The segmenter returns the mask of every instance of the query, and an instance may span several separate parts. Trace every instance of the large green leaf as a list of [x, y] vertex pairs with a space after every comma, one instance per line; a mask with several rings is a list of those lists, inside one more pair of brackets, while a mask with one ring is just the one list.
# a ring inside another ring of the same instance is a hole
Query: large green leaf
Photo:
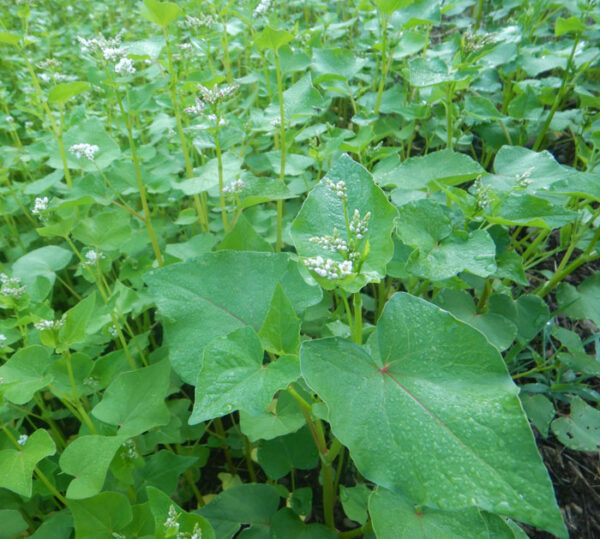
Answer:
[[566, 531], [552, 491], [552, 485], [536, 448], [533, 437], [517, 396], [518, 391], [508, 374], [501, 356], [480, 333], [424, 300], [398, 292], [389, 301], [369, 342], [369, 350], [343, 339], [335, 338], [304, 342], [301, 348], [301, 368], [307, 383], [327, 403], [332, 431], [349, 450], [359, 470], [368, 479], [393, 491], [405, 493], [417, 502], [451, 510], [472, 506], [525, 521], [564, 537]]
[[376, 175], [377, 184], [384, 186], [393, 185], [405, 189], [424, 189], [435, 190], [439, 189], [436, 183], [454, 186], [471, 180], [481, 174], [485, 173], [484, 169], [468, 155], [452, 151], [447, 149], [433, 152], [423, 156], [409, 158], [396, 167], [382, 174]]
[[[316, 115], [321, 109], [325, 108], [326, 101], [313, 85], [310, 73], [308, 73], [294, 84], [283, 92], [284, 110], [284, 118], [287, 125], [302, 124], [307, 122], [311, 117]], [[278, 102], [273, 102], [265, 111], [265, 117], [275, 119], [280, 117], [280, 110]], [[272, 129], [272, 125], [268, 126]]]
[[32, 492], [32, 475], [37, 464], [41, 460], [46, 457], [54, 454], [56, 449], [55, 444], [47, 431], [42, 429], [38, 429], [26, 440], [23, 446], [20, 450], [12, 449], [7, 449], [0, 451], [0, 486], [27, 498], [31, 496]]
[[100, 403], [95, 406], [92, 411], [93, 415], [104, 422], [119, 427], [118, 434], [128, 436], [135, 436], [154, 427], [167, 424], [169, 417], [169, 411], [164, 401], [167, 395], [170, 378], [170, 369], [168, 361], [165, 360], [134, 371], [121, 373], [107, 388]]
[[76, 536], [92, 539], [104, 539], [116, 536], [133, 518], [131, 506], [127, 497], [123, 494], [115, 492], [103, 492], [95, 496], [86, 499], [69, 501], [68, 505], [72, 512]]
[[[393, 242], [391, 236], [396, 210], [388, 201], [382, 190], [375, 184], [371, 175], [366, 169], [346, 155], [342, 155], [320, 183], [311, 190], [292, 225], [291, 234], [298, 253], [303, 257], [321, 256], [334, 259], [339, 262], [343, 261], [342, 254], [327, 252], [310, 238], [332, 235], [336, 228], [341, 234], [341, 238], [348, 241], [343, 201], [327, 186], [327, 180], [336, 184], [341, 181], [345, 182], [347, 191], [347, 211], [350, 218], [357, 209], [362, 217], [371, 212], [367, 233], [360, 244], [369, 246], [359, 274], [353, 274], [355, 280], [344, 282], [343, 286], [350, 291], [356, 291], [370, 281], [377, 280], [385, 275], [385, 266], [393, 255]], [[316, 276], [319, 283], [326, 288], [330, 289], [336, 284], [324, 278]]]
[[349, 50], [341, 48], [331, 49], [320, 49], [314, 48], [311, 66], [317, 76], [334, 75], [343, 79], [349, 81], [359, 72], [366, 63], [365, 59], [358, 57]]
[[170, 350], [170, 359], [174, 369], [187, 383], [194, 384], [202, 364], [202, 353], [205, 346], [215, 338], [223, 336], [240, 327], [249, 326], [256, 331], [260, 330], [268, 313], [275, 288], [279, 282], [298, 315], [302, 314], [306, 308], [319, 302], [323, 293], [318, 287], [308, 285], [300, 275], [297, 265], [287, 254], [222, 251], [205, 255], [147, 273], [144, 278], [163, 318], [163, 325]]
[[276, 391], [285, 387], [300, 376], [298, 360], [296, 356], [284, 355], [267, 365], [263, 364], [263, 347], [255, 331], [249, 327], [242, 327], [225, 336], [214, 340], [204, 348], [204, 361], [196, 382], [196, 395], [193, 411], [188, 423], [193, 424], [225, 415], [239, 409], [255, 415], [262, 413], [271, 401]]
[[84, 435], [77, 438], [66, 448], [60, 458], [60, 466], [64, 473], [75, 476], [67, 490], [67, 497], [71, 499], [81, 499], [90, 497], [99, 493], [102, 489], [109, 466], [117, 450], [126, 439], [125, 436]]
[[56, 276], [56, 272], [65, 268], [69, 263], [73, 256], [72, 251], [53, 245], [46, 246], [32, 250], [15, 261], [12, 269], [13, 277], [17, 277], [21, 279], [22, 283], [27, 286], [33, 286], [35, 279], [39, 276], [44, 276], [53, 286]]
[[284, 45], [292, 41], [294, 37], [292, 34], [284, 30], [274, 29], [268, 26], [254, 36], [254, 42], [257, 47], [262, 50], [266, 50], [270, 49], [275, 51]]
[[427, 199], [423, 199], [403, 205], [399, 209], [399, 217], [397, 223], [397, 234], [404, 243], [418, 250], [409, 257], [406, 268], [413, 274], [433, 281], [437, 281], [449, 278], [465, 270], [484, 278], [497, 270], [495, 262], [496, 247], [488, 232], [483, 230], [477, 230], [469, 233], [457, 228], [453, 221], [453, 217], [446, 208]]
[[47, 374], [48, 369], [52, 363], [51, 352], [48, 348], [38, 345], [33, 345], [19, 349], [5, 364], [0, 367], [0, 378], [2, 382], [0, 386], [0, 396], [14, 404], [23, 405], [32, 399], [35, 392], [47, 386], [52, 380], [52, 376]]
[[576, 319], [591, 319], [596, 325], [600, 325], [600, 273], [594, 273], [588, 277], [576, 288], [572, 285], [568, 283], [561, 283], [557, 291], [557, 299], [560, 307], [566, 315]]
[[419, 507], [405, 496], [379, 487], [371, 496], [369, 502], [369, 508], [373, 521], [373, 527], [378, 539], [422, 539], [433, 537], [440, 539], [447, 539], [463, 537], [476, 537], [500, 539], [513, 539], [515, 536], [508, 525], [499, 517], [481, 512], [476, 508], [470, 508], [454, 511], [448, 511], [425, 507]]

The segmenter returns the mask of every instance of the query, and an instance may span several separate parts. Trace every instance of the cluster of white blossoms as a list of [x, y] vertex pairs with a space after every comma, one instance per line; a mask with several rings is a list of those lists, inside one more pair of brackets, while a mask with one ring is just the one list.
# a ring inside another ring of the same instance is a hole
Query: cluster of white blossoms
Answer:
[[38, 322], [34, 323], [34, 327], [40, 331], [44, 331], [55, 330], [60, 329], [64, 324], [64, 319], [56, 320], [54, 321], [52, 320], [43, 319]]
[[238, 85], [225, 86], [219, 89], [216, 85], [211, 89], [210, 89], [201, 84], [198, 84], [197, 87], [200, 92], [202, 96], [202, 100], [206, 103], [213, 105], [218, 103], [227, 99], [236, 93], [239, 88]]
[[522, 187], [526, 187], [532, 183], [532, 179], [529, 179], [534, 170], [534, 167], [532, 167], [520, 174], [516, 174], [515, 176], [515, 180], [518, 186]]
[[482, 183], [481, 177], [478, 177], [474, 184], [475, 195], [478, 208], [483, 210], [487, 208], [491, 203], [491, 197], [490, 193], [491, 191], [491, 187], [489, 184], [484, 186]]
[[113, 61], [124, 52], [123, 48], [121, 46], [121, 38], [125, 31], [126, 30], [122, 30], [113, 38], [105, 38], [101, 33], [99, 37], [88, 40], [77, 35], [77, 41], [80, 43], [82, 52], [86, 53], [89, 52], [101, 52], [103, 57], [107, 60]]
[[32, 210], [31, 211], [32, 214], [37, 215], [41, 214], [43, 211], [47, 210], [49, 201], [48, 197], [36, 197], [34, 201], [34, 206]]
[[336, 183], [329, 179], [326, 179], [326, 187], [331, 191], [339, 198], [343, 201], [347, 201], [347, 190], [345, 182], [341, 180]]
[[124, 29], [115, 37], [106, 39], [102, 34], [99, 37], [88, 40], [77, 35], [77, 39], [81, 46], [82, 52], [100, 52], [105, 61], [116, 62], [115, 68], [115, 72], [119, 74], [132, 74], [136, 72], [135, 68], [132, 60], [126, 57], [127, 52], [127, 48], [121, 45], [121, 39]]
[[4, 344], [7, 340], [7, 339], [6, 335], [2, 334], [0, 334], [0, 348], [4, 346]]
[[202, 532], [197, 522], [195, 524], [192, 533], [186, 532], [179, 532], [180, 525], [178, 521], [180, 515], [172, 504], [169, 509], [167, 518], [164, 522], [163, 525], [165, 529], [165, 537], [176, 537], [176, 539], [202, 539]]
[[21, 434], [23, 435], [20, 435], [17, 441], [17, 442], [20, 446], [24, 446], [27, 441], [29, 436], [25, 434]]
[[137, 71], [133, 65], [133, 61], [127, 57], [123, 57], [115, 64], [115, 72], [119, 74], [133, 74]]
[[124, 450], [121, 454], [121, 458], [125, 460], [132, 460], [136, 459], [139, 455], [136, 449], [135, 442], [130, 439], [124, 442], [121, 446]]
[[218, 127], [220, 127], [226, 124], [228, 122], [223, 118], [219, 118], [215, 115], [213, 114], [209, 114], [206, 117], [209, 121], [213, 122]]
[[238, 194], [242, 191], [245, 186], [246, 185], [244, 181], [240, 179], [238, 179], [233, 182], [223, 187], [223, 193], [228, 194]]
[[214, 16], [201, 14], [199, 17], [195, 17], [186, 15], [184, 20], [178, 22], [179, 27], [188, 29], [193, 28], [210, 27], [216, 23]]
[[195, 100], [195, 105], [188, 107], [184, 108], [184, 112], [187, 114], [192, 115], [197, 115], [201, 113], [204, 109], [206, 105], [205, 104], [202, 100], [196, 97]]
[[80, 158], [84, 156], [89, 160], [93, 161], [96, 153], [99, 151], [99, 147], [97, 145], [85, 143], [81, 143], [73, 145], [69, 148], [69, 152], [73, 154], [76, 158]]
[[89, 250], [85, 255], [86, 262], [90, 264], [94, 264], [98, 262], [100, 260], [105, 258], [105, 256], [101, 253], [95, 250]]
[[367, 212], [363, 218], [361, 218], [359, 210], [355, 209], [351, 220], [349, 226], [350, 231], [355, 234], [357, 239], [362, 239], [368, 230], [368, 223], [371, 216], [371, 211]]
[[324, 259], [322, 256], [315, 256], [317, 257], [305, 258], [304, 263], [308, 269], [313, 271], [322, 277], [331, 280], [339, 279], [351, 275], [353, 272], [353, 262], [349, 260], [346, 260], [339, 262], [329, 258]]
[[310, 242], [318, 245], [325, 250], [333, 252], [337, 252], [344, 255], [349, 252], [349, 247], [347, 242], [339, 237], [338, 229], [334, 228], [334, 234], [326, 236], [314, 236], [309, 239]]
[[115, 324], [111, 324], [108, 328], [108, 331], [110, 335], [114, 338], [116, 338], [119, 336], [119, 332], [117, 327]]
[[14, 277], [10, 277], [4, 273], [0, 273], [0, 284], [1, 282], [0, 295], [7, 297], [11, 297], [16, 299], [20, 297], [25, 291], [26, 287], [21, 285], [21, 279]]
[[261, 0], [259, 4], [257, 6], [254, 11], [254, 16], [256, 17], [264, 16], [269, 9], [271, 4], [271, 0]]

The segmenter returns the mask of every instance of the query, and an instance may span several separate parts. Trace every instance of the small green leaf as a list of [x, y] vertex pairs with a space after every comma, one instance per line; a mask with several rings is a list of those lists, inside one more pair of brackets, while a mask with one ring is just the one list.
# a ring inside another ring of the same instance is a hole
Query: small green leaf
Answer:
[[21, 36], [11, 33], [3, 31], [1, 32], [0, 33], [0, 43], [2, 43], [12, 45], [17, 45], [19, 41], [21, 38]]
[[227, 233], [223, 239], [217, 246], [215, 250], [229, 250], [244, 251], [267, 252], [273, 252], [273, 248], [262, 236], [258, 234], [243, 214], [241, 214], [236, 221], [234, 227]]
[[586, 30], [586, 26], [578, 17], [572, 16], [567, 19], [560, 17], [556, 20], [555, 29], [555, 36], [560, 36], [566, 33], [580, 33]]
[[235, 486], [224, 491], [208, 504], [197, 511], [201, 515], [208, 519], [215, 531], [217, 537], [222, 538], [235, 536], [242, 524], [250, 525], [250, 533], [268, 532], [268, 526], [271, 519], [279, 508], [280, 498], [277, 492], [272, 486], [265, 484], [248, 483]]
[[7, 449], [0, 451], [0, 486], [27, 498], [31, 497], [32, 491], [32, 475], [38, 462], [46, 457], [54, 454], [56, 449], [55, 443], [46, 430], [39, 429], [29, 436], [22, 448], [20, 450], [12, 449]]
[[49, 94], [48, 101], [50, 103], [63, 104], [73, 97], [90, 89], [90, 85], [86, 82], [76, 81], [75, 82], [61, 83], [53, 87]]
[[258, 334], [266, 350], [278, 355], [287, 354], [297, 354], [300, 344], [300, 329], [301, 323], [294, 311], [293, 306], [279, 283], [278, 284], [274, 293], [268, 313]]
[[64, 473], [75, 476], [67, 490], [67, 498], [72, 499], [79, 499], [88, 498], [101, 492], [109, 466], [116, 452], [127, 438], [123, 436], [84, 435], [77, 438], [67, 446], [60, 458], [60, 466]]
[[196, 395], [193, 411], [188, 423], [193, 424], [225, 415], [236, 410], [241, 409], [251, 414], [261, 414], [271, 401], [276, 391], [284, 388], [299, 377], [299, 363], [295, 356], [282, 356], [266, 365], [263, 364], [263, 347], [253, 328], [243, 327], [226, 336], [213, 340], [204, 350], [203, 366], [198, 375], [196, 386]]
[[561, 283], [558, 288], [557, 293], [557, 299], [560, 307], [566, 315], [576, 319], [591, 319], [595, 324], [600, 326], [600, 273], [594, 273], [581, 282], [577, 288], [568, 283]]
[[306, 426], [296, 432], [270, 440], [262, 440], [259, 442], [257, 455], [258, 462], [270, 479], [277, 480], [285, 476], [293, 469], [309, 470], [317, 466], [319, 459], [319, 455], [309, 430]]
[[158, 539], [175, 536], [174, 530], [175, 526], [170, 528], [165, 525], [173, 509], [176, 514], [176, 521], [179, 525], [176, 530], [176, 533], [189, 537], [195, 532], [203, 539], [215, 539], [215, 533], [210, 523], [206, 518], [195, 513], [189, 513], [185, 511], [166, 494], [162, 491], [154, 487], [150, 486], [146, 488], [150, 507], [155, 523], [155, 537]]
[[86, 335], [86, 326], [94, 310], [96, 295], [93, 293], [91, 294], [65, 313], [65, 320], [64, 324], [59, 331], [59, 338], [60, 344], [57, 348], [58, 352], [68, 350], [74, 344], [85, 341]]
[[161, 2], [157, 0], [144, 0], [144, 4], [141, 7], [141, 13], [144, 18], [153, 23], [165, 29], [168, 25], [179, 17], [181, 10], [174, 2]]
[[528, 417], [533, 424], [543, 437], [547, 437], [550, 425], [556, 413], [554, 406], [548, 398], [540, 394], [525, 394], [521, 396], [521, 400]]
[[134, 470], [134, 477], [136, 478], [137, 492], [144, 492], [145, 486], [150, 486], [155, 487], [170, 496], [174, 494], [177, 486], [179, 476], [199, 460], [195, 457], [179, 455], [163, 449], [145, 459], [145, 465], [143, 468]]
[[278, 394], [274, 411], [269, 410], [258, 415], [252, 415], [240, 410], [240, 427], [242, 431], [249, 439], [253, 443], [261, 439], [271, 439], [295, 432], [305, 424], [305, 420], [295, 399], [286, 391], [280, 391]]
[[598, 451], [600, 447], [600, 411], [589, 405], [579, 397], [575, 395], [571, 402], [571, 411], [570, 416], [557, 418], [552, 423], [552, 431], [563, 444], [572, 449], [583, 451]]
[[359, 484], [354, 487], [345, 487], [340, 484], [340, 500], [344, 509], [346, 516], [352, 520], [360, 524], [364, 524], [368, 518], [368, 501], [372, 491], [364, 484]]
[[255, 35], [254, 42], [257, 47], [262, 50], [267, 50], [269, 49], [275, 51], [284, 45], [290, 42], [294, 39], [294, 36], [285, 30], [278, 30], [274, 29], [267, 25], [263, 30]]
[[101, 401], [92, 410], [93, 415], [104, 422], [119, 427], [118, 434], [133, 437], [156, 426], [165, 425], [169, 419], [169, 412], [164, 401], [167, 395], [170, 378], [170, 369], [167, 359], [144, 368], [120, 374], [107, 388]]
[[111, 537], [120, 532], [132, 521], [133, 515], [129, 500], [125, 495], [115, 492], [103, 492], [95, 496], [80, 500], [70, 500], [68, 504], [73, 516], [76, 536], [92, 539], [105, 539]]

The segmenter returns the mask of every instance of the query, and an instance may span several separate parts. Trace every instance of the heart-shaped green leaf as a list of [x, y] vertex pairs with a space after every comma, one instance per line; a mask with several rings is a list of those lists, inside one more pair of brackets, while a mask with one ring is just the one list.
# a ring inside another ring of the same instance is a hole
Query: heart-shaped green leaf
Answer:
[[255, 331], [249, 327], [242, 327], [226, 336], [214, 340], [204, 348], [203, 366], [198, 375], [196, 383], [196, 395], [193, 411], [188, 423], [193, 424], [225, 415], [239, 409], [255, 415], [262, 413], [273, 398], [276, 391], [283, 388], [300, 376], [297, 356], [282, 356], [267, 365], [263, 364], [263, 347]]
[[304, 342], [301, 348], [301, 368], [307, 383], [326, 402], [333, 432], [349, 450], [359, 470], [368, 479], [393, 491], [405, 493], [417, 502], [451, 510], [472, 506], [524, 521], [566, 537], [566, 530], [555, 500], [550, 480], [537, 451], [532, 434], [517, 396], [518, 391], [507, 372], [501, 356], [480, 333], [424, 300], [398, 292], [389, 300], [369, 342], [370, 351], [346, 340], [334, 338]]
[[37, 464], [42, 459], [55, 453], [56, 447], [54, 442], [47, 431], [42, 429], [38, 429], [33, 434], [29, 436], [20, 450], [12, 449], [7, 449], [0, 451], [0, 486], [27, 498], [31, 497], [32, 491], [32, 475]]
[[319, 302], [322, 292], [318, 287], [307, 284], [301, 276], [296, 263], [286, 254], [227, 251], [213, 253], [153, 271], [143, 276], [163, 318], [163, 325], [170, 350], [170, 360], [176, 373], [188, 383], [195, 384], [198, 373], [202, 365], [202, 354], [205, 346], [214, 339], [225, 335], [238, 328], [249, 326], [259, 332], [267, 315], [276, 286], [279, 282], [298, 315], [302, 314], [306, 308]]

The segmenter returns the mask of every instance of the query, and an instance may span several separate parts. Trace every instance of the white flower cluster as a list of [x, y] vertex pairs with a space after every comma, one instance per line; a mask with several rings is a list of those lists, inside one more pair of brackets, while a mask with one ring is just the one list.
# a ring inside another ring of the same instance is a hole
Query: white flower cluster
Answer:
[[188, 29], [191, 28], [195, 28], [208, 27], [213, 25], [217, 22], [213, 16], [201, 14], [199, 17], [195, 17], [186, 15], [184, 20], [177, 23], [179, 27]]
[[126, 57], [122, 57], [115, 66], [115, 72], [119, 74], [133, 74], [137, 71], [133, 65], [133, 61]]
[[0, 347], [3, 347], [5, 342], [7, 341], [7, 337], [3, 334], [0, 334]]
[[309, 241], [318, 245], [325, 250], [333, 252], [337, 252], [343, 254], [347, 254], [349, 251], [349, 247], [346, 241], [339, 237], [338, 230], [334, 228], [334, 234], [331, 236], [315, 236], [310, 238]]
[[5, 117], [5, 121], [10, 124], [10, 123], [14, 123], [14, 117], [10, 115], [8, 115]]
[[67, 75], [60, 73], [54, 73], [50, 74], [46, 73], [40, 73], [37, 77], [45, 83], [53, 82], [57, 83], [67, 81], [74, 81], [78, 80], [78, 77], [73, 75]]
[[254, 16], [256, 17], [264, 16], [269, 9], [271, 4], [271, 0], [261, 0], [259, 4], [257, 6], [254, 11]]
[[347, 201], [347, 190], [345, 182], [341, 180], [336, 183], [329, 179], [326, 179], [326, 184], [327, 188], [335, 194], [339, 198], [343, 201]]
[[343, 278], [353, 273], [353, 263], [349, 259], [342, 262], [338, 262], [329, 258], [325, 259], [319, 255], [315, 257], [304, 259], [304, 263], [308, 269], [313, 271], [322, 277], [331, 280]]
[[117, 326], [115, 324], [111, 324], [108, 329], [109, 334], [114, 338], [117, 338], [119, 334]]
[[17, 441], [17, 442], [20, 446], [24, 446], [27, 441], [29, 436], [25, 434], [21, 434], [23, 435], [20, 435]]
[[80, 158], [84, 156], [89, 160], [93, 161], [96, 153], [99, 151], [99, 147], [97, 145], [85, 143], [81, 143], [73, 145], [69, 148], [69, 152], [73, 154], [76, 158]]
[[175, 509], [174, 505], [171, 505], [168, 512], [168, 516], [163, 525], [166, 529], [168, 531], [172, 530], [177, 531], [179, 528], [179, 524], [177, 521], [180, 515]]
[[204, 109], [205, 107], [205, 103], [200, 99], [196, 97], [195, 100], [195, 105], [188, 107], [184, 108], [184, 112], [187, 114], [193, 115], [197, 115], [201, 113]]
[[359, 210], [355, 209], [352, 219], [350, 222], [349, 227], [350, 231], [355, 234], [358, 239], [362, 239], [368, 230], [368, 223], [370, 219], [371, 215], [370, 211], [366, 213], [364, 217], [361, 219]]
[[133, 460], [139, 456], [137, 452], [135, 444], [133, 440], [129, 439], [124, 442], [121, 447], [124, 447], [124, 452], [121, 453], [121, 458], [128, 460]]
[[228, 122], [223, 118], [217, 118], [217, 116], [213, 114], [208, 114], [206, 118], [216, 124], [215, 125], [216, 127], [220, 127], [226, 124]]
[[31, 209], [31, 214], [38, 215], [44, 211], [47, 210], [49, 201], [48, 197], [36, 197], [34, 201], [34, 206], [32, 210]]
[[105, 59], [110, 60], [116, 60], [115, 51], [119, 51], [119, 55], [122, 54], [123, 50], [121, 46], [121, 38], [125, 31], [126, 30], [122, 30], [113, 38], [105, 38], [101, 33], [99, 37], [88, 40], [77, 35], [77, 41], [80, 43], [82, 52], [86, 53], [89, 52], [95, 52], [100, 51]]
[[40, 331], [56, 330], [60, 328], [64, 325], [64, 319], [56, 320], [55, 321], [51, 320], [43, 319], [38, 322], [34, 323], [34, 327]]
[[100, 260], [105, 258], [105, 256], [101, 253], [95, 250], [89, 250], [85, 255], [86, 262], [90, 264], [94, 264]]
[[25, 291], [26, 287], [21, 285], [21, 279], [14, 277], [9, 277], [5, 273], [0, 273], [0, 281], [1, 283], [0, 294], [6, 297], [11, 297], [16, 299], [20, 297]]
[[211, 105], [217, 104], [219, 102], [229, 98], [236, 93], [239, 88], [238, 85], [225, 86], [221, 88], [217, 88], [216, 84], [212, 89], [206, 87], [201, 84], [198, 84], [197, 87], [200, 92], [202, 96], [203, 101]]
[[240, 179], [238, 179], [228, 185], [223, 187], [223, 193], [230, 194], [238, 194], [242, 191], [245, 186], [246, 185], [244, 181]]
[[526, 187], [532, 183], [532, 180], [530, 179], [529, 178], [534, 170], [534, 167], [532, 167], [520, 174], [516, 174], [515, 176], [515, 180], [518, 186], [522, 187]]
[[88, 386], [91, 390], [96, 390], [100, 388], [100, 383], [98, 379], [90, 376], [83, 381], [84, 385]]
[[477, 204], [478, 208], [484, 210], [490, 205], [491, 201], [490, 191], [492, 190], [490, 185], [483, 186], [481, 179], [479, 176], [475, 183], [475, 192]]

